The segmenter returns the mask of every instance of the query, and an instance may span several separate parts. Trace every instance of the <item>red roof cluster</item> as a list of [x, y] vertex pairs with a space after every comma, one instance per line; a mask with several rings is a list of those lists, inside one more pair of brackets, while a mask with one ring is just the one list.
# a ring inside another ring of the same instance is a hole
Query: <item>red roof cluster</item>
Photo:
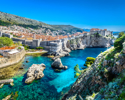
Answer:
[[0, 49], [1, 50], [11, 50], [16, 48], [14, 47], [12, 47], [6, 46], [1, 48]]
[[[93, 28], [89, 31], [98, 31], [102, 29], [97, 28]], [[104, 29], [104, 31], [107, 31], [107, 29]]]
[[[42, 39], [42, 41], [51, 41], [61, 39], [68, 38], [68, 36], [69, 35], [62, 36], [64, 35], [59, 35], [54, 37], [49, 35], [47, 35], [35, 34], [35, 39]], [[26, 33], [20, 32], [18, 33], [13, 33], [13, 35], [15, 35], [22, 39], [26, 39], [25, 38], [28, 40], [33, 40], [34, 36], [34, 34], [30, 33]], [[78, 32], [74, 34], [70, 35], [69, 36], [70, 37], [80, 35], [86, 33], [88, 33], [84, 31], [83, 33]], [[19, 36], [23, 36], [24, 37], [19, 37]]]

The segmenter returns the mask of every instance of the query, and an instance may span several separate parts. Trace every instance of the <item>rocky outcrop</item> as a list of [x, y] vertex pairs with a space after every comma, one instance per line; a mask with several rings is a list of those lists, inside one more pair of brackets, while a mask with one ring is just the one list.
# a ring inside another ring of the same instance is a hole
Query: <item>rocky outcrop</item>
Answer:
[[56, 52], [55, 56], [62, 57], [66, 56], [70, 56], [69, 52], [61, 51], [60, 52]]
[[10, 84], [10, 86], [14, 86], [14, 83], [13, 85], [14, 80], [12, 79], [6, 79], [4, 80], [0, 80], [0, 87], [1, 89], [4, 85], [5, 84]]
[[83, 45], [82, 41], [79, 41], [77, 45], [77, 49], [84, 49], [85, 47], [85, 45]]
[[101, 35], [93, 34], [88, 34], [90, 35], [85, 34], [87, 35], [83, 36], [82, 41], [83, 39], [83, 44], [87, 46], [85, 47], [106, 47], [111, 45], [110, 42], [111, 38], [105, 37]]
[[75, 44], [71, 44], [71, 50], [77, 50], [77, 45]]
[[7, 96], [3, 99], [1, 100], [10, 100], [11, 96], [12, 95], [9, 95]]
[[55, 59], [53, 63], [51, 65], [52, 68], [57, 69], [67, 69], [68, 67], [67, 66], [63, 66], [63, 65], [60, 58], [56, 58], [58, 59]]
[[110, 47], [113, 43], [112, 39], [109, 37], [110, 38], [106, 37], [102, 36], [103, 35], [89, 34], [84, 34], [84, 36], [83, 37], [79, 37], [73, 40], [70, 40], [70, 47], [68, 43], [68, 48], [69, 46], [71, 50], [83, 49], [87, 47]]
[[14, 82], [14, 80], [12, 79], [7, 79], [5, 80], [0, 80], [0, 84], [9, 84]]
[[43, 72], [46, 66], [43, 64], [34, 64], [28, 69], [27, 74], [27, 80], [26, 78], [25, 83], [29, 84], [30, 83], [34, 81], [35, 79], [39, 79], [43, 77], [44, 77], [44, 73]]
[[71, 52], [72, 51], [68, 48], [67, 47], [67, 41], [64, 41], [63, 46], [63, 51], [67, 52]]
[[50, 52], [52, 52], [56, 55], [54, 56], [59, 56], [61, 57], [69, 55], [69, 52], [72, 50], [83, 49], [87, 47], [109, 47], [113, 44], [113, 40], [109, 37], [102, 36], [102, 35], [94, 33], [96, 34], [94, 34], [86, 33], [81, 36], [75, 37], [74, 37], [66, 39], [61, 40], [57, 42], [53, 42], [54, 45], [53, 46], [51, 42], [50, 46], [51, 44], [50, 48], [51, 46]]
[[63, 96], [62, 100], [108, 100], [121, 100], [125, 97], [122, 95], [125, 95], [125, 83], [124, 85], [125, 77], [125, 53], [123, 52], [125, 47], [123, 42], [123, 49], [120, 51], [116, 49], [113, 47], [104, 52], [99, 54], [94, 63], [81, 74], [68, 92], [68, 93]]
[[123, 51], [122, 51], [125, 55], [125, 41], [123, 44]]

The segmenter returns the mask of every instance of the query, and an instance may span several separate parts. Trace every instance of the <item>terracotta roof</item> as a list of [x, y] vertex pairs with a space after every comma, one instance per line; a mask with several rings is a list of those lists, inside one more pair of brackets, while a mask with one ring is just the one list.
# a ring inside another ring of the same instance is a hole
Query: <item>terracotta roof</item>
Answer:
[[[49, 35], [36, 34], [35, 38], [38, 39], [42, 39], [42, 41], [51, 41], [61, 39], [68, 38], [68, 35], [62, 36], [64, 35], [59, 35], [54, 37]], [[21, 35], [25, 36], [20, 39], [23, 39], [28, 38], [26, 39], [31, 40], [32, 40], [34, 36], [34, 34], [30, 33], [20, 32], [20, 31], [17, 33], [13, 33], [13, 35], [19, 36], [23, 36]], [[85, 32], [80, 33], [80, 32], [75, 33], [71, 35], [69, 35], [69, 37], [81, 35], [80, 34], [88, 33], [84, 31]], [[94, 27], [93, 29], [95, 29]]]
[[[101, 30], [104, 31], [102, 29], [96, 28], [92, 28], [91, 31], [96, 31]], [[106, 31], [107, 31], [107, 29], [103, 29]]]
[[96, 28], [92, 28], [91, 31], [97, 31], [101, 29]]
[[107, 31], [107, 29], [103, 29], [106, 31]]
[[0, 48], [0, 50], [10, 50], [15, 49], [15, 47], [11, 47], [8, 46]]

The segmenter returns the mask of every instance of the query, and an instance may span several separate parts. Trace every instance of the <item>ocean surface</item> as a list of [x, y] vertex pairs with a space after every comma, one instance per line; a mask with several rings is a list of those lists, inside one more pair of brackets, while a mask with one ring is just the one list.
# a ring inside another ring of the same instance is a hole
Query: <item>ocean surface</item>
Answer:
[[[71, 86], [76, 80], [76, 78], [74, 78], [74, 67], [77, 63], [80, 67], [80, 69], [84, 68], [84, 66], [83, 66], [87, 57], [97, 57], [99, 53], [104, 51], [108, 48], [87, 48], [83, 50], [77, 50], [70, 52], [70, 54], [71, 56], [61, 58], [63, 65], [68, 66], [68, 69], [61, 72], [56, 72], [51, 68], [51, 64], [53, 61], [49, 58], [42, 56], [35, 57], [31, 56], [26, 56], [21, 66], [25, 68], [23, 70], [19, 69], [17, 73], [14, 77], [12, 77], [14, 80], [14, 86], [12, 87], [9, 85], [4, 85], [3, 88], [0, 89], [0, 100], [13, 92], [14, 94], [17, 90], [18, 91], [18, 95], [17, 100], [58, 100], [69, 90]], [[40, 64], [43, 63], [46, 65], [46, 69], [44, 71], [44, 75], [45, 75], [42, 79], [34, 81], [34, 82], [28, 85], [24, 83], [24, 82], [26, 78], [26, 72], [31, 65], [34, 64]], [[29, 63], [25, 63], [28, 59]]]

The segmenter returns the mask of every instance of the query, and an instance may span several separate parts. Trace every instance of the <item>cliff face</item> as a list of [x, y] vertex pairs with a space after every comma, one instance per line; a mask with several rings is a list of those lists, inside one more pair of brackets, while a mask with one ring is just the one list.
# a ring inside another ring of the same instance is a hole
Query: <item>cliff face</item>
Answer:
[[107, 47], [112, 45], [111, 40], [113, 40], [109, 37], [105, 37], [99, 34], [94, 33], [94, 34], [87, 33], [89, 34], [84, 34], [84, 36], [80, 38], [76, 38], [76, 39], [70, 41], [71, 47], [75, 45], [76, 45], [76, 49], [80, 49], [81, 48], [82, 50], [82, 47]]
[[[52, 52], [56, 54], [56, 55], [65, 56], [64, 54], [66, 54], [72, 50], [83, 49], [87, 47], [110, 47], [112, 44], [112, 39], [109, 37], [105, 37], [101, 35], [97, 34], [99, 35], [95, 34], [91, 34], [87, 33], [88, 34], [85, 34], [82, 36], [71, 39], [69, 38], [70, 39], [65, 39], [59, 42], [56, 42], [54, 43], [58, 45], [54, 46], [56, 45], [49, 45], [50, 47], [50, 52]], [[60, 46], [59, 44], [60, 42]], [[52, 49], [53, 48], [55, 49]]]
[[118, 50], [117, 48], [112, 47], [106, 51], [98, 55], [98, 56], [95, 61], [92, 65], [92, 66], [84, 70], [84, 71], [79, 77], [75, 83], [73, 85], [69, 91], [62, 99], [63, 100], [83, 100], [81, 99], [90, 100], [123, 100], [124, 97], [125, 99], [125, 83], [124, 85], [125, 77], [125, 73], [124, 75], [125, 69], [125, 43], [122, 45], [124, 45], [122, 50]]

